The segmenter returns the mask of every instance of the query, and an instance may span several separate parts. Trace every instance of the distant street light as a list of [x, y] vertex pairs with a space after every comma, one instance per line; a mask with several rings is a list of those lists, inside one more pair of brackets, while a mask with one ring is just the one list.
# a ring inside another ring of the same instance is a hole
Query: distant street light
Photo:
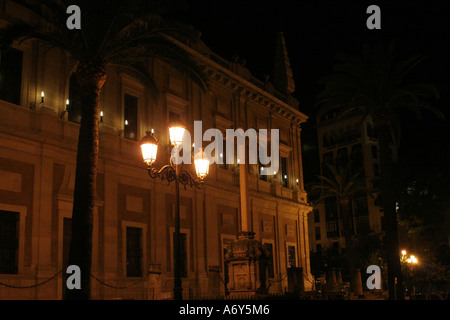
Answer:
[[413, 296], [415, 296], [415, 283], [414, 266], [418, 264], [418, 260], [416, 256], [414, 255], [410, 255], [408, 258], [406, 250], [402, 250], [401, 253], [402, 253], [401, 262], [405, 264], [406, 263], [405, 267], [409, 270], [410, 275], [412, 275], [412, 276]]

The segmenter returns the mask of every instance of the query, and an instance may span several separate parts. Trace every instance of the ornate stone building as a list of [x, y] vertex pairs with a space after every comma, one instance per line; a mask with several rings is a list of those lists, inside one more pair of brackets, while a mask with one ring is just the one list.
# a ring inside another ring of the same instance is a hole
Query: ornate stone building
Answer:
[[[157, 167], [167, 164], [169, 157], [167, 124], [174, 118], [181, 119], [192, 133], [194, 120], [203, 120], [203, 128], [231, 129], [243, 124], [248, 128], [275, 128], [280, 130], [280, 170], [273, 176], [259, 176], [259, 165], [248, 165], [248, 214], [249, 228], [271, 253], [268, 275], [270, 283], [269, 291], [275, 293], [284, 292], [288, 287], [288, 267], [303, 267], [306, 291], [310, 286], [308, 214], [311, 210], [303, 187], [301, 147], [301, 123], [308, 119], [299, 109], [299, 104], [291, 95], [294, 87], [283, 38], [280, 33], [274, 84], [255, 79], [243, 65], [223, 59], [212, 52], [205, 46], [179, 42], [180, 49], [190, 53], [206, 68], [211, 87], [210, 92], [204, 93], [189, 79], [162, 62], [149, 59], [148, 63], [161, 94], [158, 103], [153, 103], [145, 86], [127, 73], [111, 68], [101, 96], [100, 150], [93, 232], [92, 295], [93, 299], [168, 299], [172, 297], [173, 277], [174, 186], [148, 178], [138, 144], [147, 131], [152, 129], [162, 144], [158, 152]], [[57, 50], [48, 50], [35, 41], [27, 41], [1, 54], [0, 76], [0, 299], [61, 299], [64, 295], [64, 268], [67, 262], [73, 196], [79, 116], [76, 97], [77, 86], [69, 77], [69, 58]], [[224, 261], [225, 248], [236, 238], [241, 229], [239, 175], [237, 165], [217, 165], [213, 164], [203, 189], [181, 190], [182, 273], [184, 298], [223, 295], [227, 278]], [[0, 14], [5, 22], [16, 9], [6, 1]]]

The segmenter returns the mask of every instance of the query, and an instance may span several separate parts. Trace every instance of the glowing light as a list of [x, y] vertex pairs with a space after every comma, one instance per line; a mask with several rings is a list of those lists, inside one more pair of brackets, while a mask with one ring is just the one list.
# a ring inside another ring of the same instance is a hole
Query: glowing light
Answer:
[[171, 143], [173, 146], [177, 146], [181, 144], [183, 140], [183, 138], [185, 131], [185, 127], [180, 124], [173, 124], [169, 129], [170, 139]]
[[147, 164], [148, 165], [152, 165], [156, 160], [157, 151], [158, 147], [158, 142], [151, 133], [147, 131], [147, 135], [142, 139], [141, 144], [141, 148], [143, 159]]
[[200, 149], [200, 151], [197, 155], [195, 160], [194, 160], [196, 172], [198, 178], [203, 179], [209, 174], [209, 166], [210, 164], [208, 159], [203, 157], [203, 149]]

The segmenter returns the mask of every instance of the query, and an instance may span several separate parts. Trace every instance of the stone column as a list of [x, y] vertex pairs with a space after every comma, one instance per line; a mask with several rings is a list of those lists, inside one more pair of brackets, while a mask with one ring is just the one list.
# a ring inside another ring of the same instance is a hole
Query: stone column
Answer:
[[352, 276], [353, 278], [353, 289], [352, 291], [357, 295], [362, 295], [363, 293], [362, 286], [361, 273], [360, 269], [355, 269]]
[[248, 166], [245, 162], [245, 160], [242, 160], [239, 166], [239, 172], [240, 178], [239, 176], [240, 186], [240, 195], [241, 217], [241, 232], [249, 232], [248, 213]]

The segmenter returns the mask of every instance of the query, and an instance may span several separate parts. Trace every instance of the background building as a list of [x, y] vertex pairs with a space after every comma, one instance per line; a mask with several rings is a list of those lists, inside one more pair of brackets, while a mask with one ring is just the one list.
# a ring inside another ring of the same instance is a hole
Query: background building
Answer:
[[[92, 297], [100, 299], [126, 298], [141, 299], [172, 298], [173, 278], [174, 187], [148, 177], [138, 144], [148, 130], [152, 130], [161, 143], [156, 166], [161, 166], [169, 160], [168, 122], [175, 119], [183, 121], [192, 133], [194, 120], [203, 120], [203, 131], [209, 128], [230, 129], [243, 125], [247, 128], [280, 129], [280, 170], [273, 176], [260, 176], [259, 165], [249, 165], [249, 220], [256, 239], [266, 244], [273, 256], [269, 269], [270, 292], [281, 293], [288, 287], [287, 268], [296, 266], [303, 268], [306, 290], [311, 288], [309, 257], [308, 214], [311, 210], [304, 192], [300, 124], [308, 119], [299, 110], [298, 101], [291, 96], [294, 86], [282, 34], [278, 38], [274, 82], [256, 80], [242, 63], [228, 61], [214, 54], [203, 44], [179, 43], [180, 49], [190, 52], [206, 69], [212, 90], [205, 94], [188, 78], [160, 61], [148, 59], [148, 64], [161, 94], [158, 103], [153, 103], [144, 85], [123, 70], [109, 69], [101, 100], [100, 147], [93, 235]], [[61, 271], [67, 266], [80, 113], [77, 98], [77, 84], [70, 76], [71, 65], [68, 57], [57, 50], [49, 50], [36, 41], [26, 41], [1, 54], [0, 73], [0, 283], [0, 299], [59, 299], [64, 297], [64, 282]], [[240, 232], [239, 181], [238, 168], [234, 165], [212, 165], [203, 190], [181, 190], [181, 212], [183, 295], [190, 298], [224, 294], [225, 269], [224, 264], [224, 249]], [[18, 8], [7, 3], [0, 9], [4, 21], [19, 13]]]
[[[372, 192], [363, 193], [354, 196], [351, 203], [352, 210], [351, 225], [352, 236], [383, 235], [383, 214], [376, 202], [380, 164], [377, 138], [370, 118], [365, 118], [358, 110], [341, 118], [337, 119], [338, 109], [324, 114], [320, 115], [316, 118], [321, 175], [326, 169], [326, 164], [337, 165], [344, 165], [350, 161], [362, 168], [362, 177], [365, 182], [366, 189]], [[330, 249], [340, 253], [340, 248], [345, 248], [345, 240], [343, 232], [342, 217], [336, 197], [330, 197], [315, 205], [313, 212], [309, 217], [310, 239], [310, 248], [313, 253], [324, 254]]]

